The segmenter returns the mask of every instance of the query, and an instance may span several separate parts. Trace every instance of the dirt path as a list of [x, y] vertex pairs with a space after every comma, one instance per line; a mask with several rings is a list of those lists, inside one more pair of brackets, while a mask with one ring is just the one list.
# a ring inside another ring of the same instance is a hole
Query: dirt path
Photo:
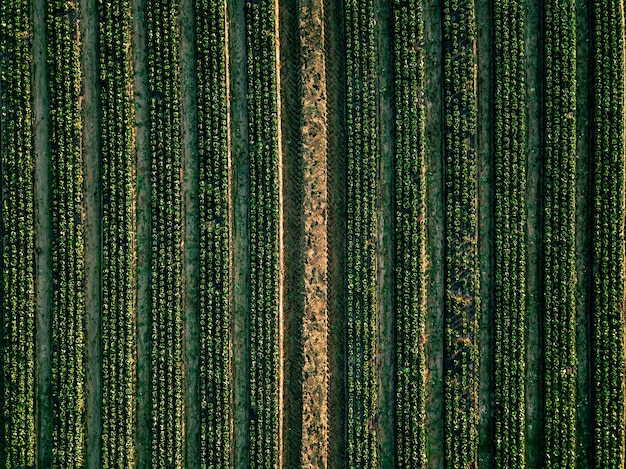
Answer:
[[443, 327], [444, 269], [443, 262], [444, 250], [443, 164], [443, 115], [442, 38], [440, 2], [436, 0], [425, 0], [424, 17], [426, 53], [425, 64], [425, 115], [427, 182], [428, 237], [427, 248], [430, 270], [430, 283], [428, 289], [428, 311], [426, 323], [426, 334], [427, 340], [425, 347], [427, 370], [426, 430], [428, 467], [434, 469], [442, 468], [444, 463], [443, 408], [443, 361]]
[[329, 325], [328, 348], [329, 363], [328, 394], [328, 468], [345, 468], [347, 446], [346, 395], [347, 390], [346, 355], [346, 303], [347, 299], [346, 266], [346, 162], [345, 95], [346, 91], [344, 54], [345, 50], [343, 8], [344, 0], [324, 0], [324, 44], [326, 75], [327, 113], [328, 222], [328, 315]]
[[81, 147], [84, 169], [84, 191], [83, 206], [85, 246], [85, 380], [85, 413], [86, 417], [85, 460], [87, 467], [96, 469], [101, 467], [102, 401], [102, 345], [101, 341], [102, 289], [102, 200], [101, 169], [102, 165], [100, 146], [100, 94], [98, 64], [98, 21], [97, 2], [93, 0], [81, 0], [80, 5], [81, 16], [80, 23], [82, 82], [81, 108], [82, 114], [82, 126]]
[[378, 416], [379, 468], [390, 468], [396, 466], [395, 437], [395, 366], [394, 275], [393, 243], [394, 215], [393, 201], [394, 181], [394, 133], [393, 94], [392, 21], [391, 0], [375, 0], [377, 45], [378, 51], [378, 110], [380, 159], [378, 169], [377, 234], [376, 246], [377, 286], [378, 358]]
[[279, 18], [280, 38], [280, 58], [282, 154], [282, 195], [281, 212], [283, 232], [282, 243], [284, 247], [282, 264], [283, 290], [281, 297], [283, 316], [283, 345], [282, 349], [283, 391], [281, 454], [284, 467], [302, 467], [303, 447], [303, 369], [305, 354], [303, 336], [304, 332], [305, 290], [306, 277], [304, 273], [305, 259], [304, 239], [305, 235], [304, 219], [308, 216], [304, 212], [304, 164], [302, 127], [303, 123], [302, 108], [302, 75], [303, 59], [300, 41], [299, 14], [300, 1], [280, 2]]
[[50, 326], [52, 299], [52, 244], [51, 235], [52, 227], [50, 207], [51, 196], [50, 181], [51, 162], [49, 151], [49, 121], [50, 99], [47, 84], [47, 53], [45, 15], [45, 0], [34, 0], [32, 9], [33, 31], [33, 49], [32, 90], [33, 94], [35, 173], [34, 183], [35, 199], [35, 216], [36, 276], [35, 287], [36, 309], [36, 390], [37, 410], [36, 421], [37, 443], [37, 467], [44, 469], [50, 468], [52, 459], [52, 425], [51, 388], [51, 331]]
[[[3, 330], [0, 336], [0, 367], [4, 370], [8, 361], [8, 355], [11, 349], [10, 344], [7, 340], [8, 333]], [[6, 441], [6, 423], [0, 426], [0, 466], [5, 467], [7, 456]], [[5, 408], [7, 400], [5, 396], [5, 376], [3, 371], [0, 375], [0, 408]], [[0, 286], [0, 314], [0, 324], [4, 326], [6, 318], [4, 310], [4, 282]], [[4, 240], [0, 244], [0, 271], [5, 272], [5, 268]], [[0, 175], [0, 198], [4, 198], [5, 191], [4, 184], [4, 178]], [[4, 216], [0, 216], [0, 232], [4, 233], [5, 229]], [[0, 118], [0, 140], [4, 132], [4, 122]], [[4, 96], [3, 93], [2, 80], [0, 80], [0, 97]], [[0, 169], [1, 171], [4, 163], [0, 163]], [[33, 217], [33, 223], [36, 221]], [[34, 207], [33, 209], [33, 215], [34, 217]]]
[[301, 129], [304, 170], [304, 224], [304, 293], [303, 342], [304, 352], [302, 398], [303, 403], [302, 440], [302, 467], [327, 468], [328, 426], [328, 357], [327, 248], [328, 243], [327, 218], [328, 203], [327, 184], [327, 116], [326, 73], [324, 50], [319, 44], [324, 42], [324, 9], [323, 0], [302, 0], [300, 7], [300, 35], [302, 59], [302, 95], [301, 100], [303, 120]]
[[136, 256], [137, 300], [136, 308], [137, 352], [136, 358], [137, 368], [137, 394], [136, 409], [137, 413], [136, 458], [138, 469], [150, 468], [151, 436], [151, 372], [150, 368], [151, 346], [151, 234], [151, 186], [150, 182], [151, 166], [149, 143], [149, 92], [147, 76], [147, 33], [146, 0], [132, 0], [134, 24], [133, 37], [135, 120], [136, 182]]
[[528, 295], [526, 340], [526, 461], [528, 469], [540, 469], [542, 462], [542, 387], [541, 316], [541, 226], [542, 216], [541, 193], [541, 134], [543, 125], [541, 114], [542, 79], [541, 36], [540, 30], [541, 0], [529, 1], [526, 22], [526, 41], [525, 48], [528, 115], [527, 203], [527, 289]]
[[578, 365], [577, 372], [577, 467], [581, 469], [592, 467], [592, 409], [590, 399], [590, 332], [590, 292], [592, 288], [590, 266], [592, 261], [591, 256], [591, 244], [593, 225], [590, 210], [591, 192], [591, 116], [592, 84], [590, 30], [589, 2], [582, 0], [576, 0], [577, 25], [577, 48], [576, 52], [577, 68], [577, 109], [576, 113], [577, 135], [576, 213], [576, 258], [577, 286], [576, 290], [577, 332], [576, 340]]
[[199, 366], [200, 333], [199, 312], [199, 205], [197, 110], [197, 83], [195, 61], [196, 38], [195, 31], [195, 6], [193, 0], [181, 0], [180, 6], [181, 62], [181, 89], [182, 111], [181, 115], [183, 164], [182, 171], [183, 233], [181, 250], [183, 255], [183, 311], [185, 339], [184, 344], [184, 376], [185, 412], [184, 431], [186, 468], [193, 469], [200, 467], [200, 441]]
[[231, 355], [233, 400], [231, 453], [233, 467], [249, 467], [249, 414], [250, 410], [249, 359], [250, 354], [249, 325], [250, 256], [249, 245], [250, 228], [249, 221], [248, 117], [247, 104], [247, 67], [244, 4], [245, 0], [227, 0], [227, 48], [229, 98], [229, 141], [230, 191], [231, 209], [229, 222], [231, 227], [230, 243], [231, 255], [230, 307], [231, 311]]
[[494, 434], [494, 342], [493, 331], [494, 317], [493, 313], [494, 303], [494, 212], [495, 194], [493, 120], [493, 24], [490, 0], [476, 0], [477, 36], [477, 93], [478, 97], [477, 138], [479, 210], [478, 229], [479, 235], [480, 289], [481, 304], [479, 326], [480, 367], [478, 403], [479, 407], [479, 431], [478, 464], [481, 469], [495, 467], [493, 458], [495, 449]]
[[285, 205], [285, 179], [284, 175], [285, 161], [284, 151], [282, 146], [283, 138], [283, 99], [281, 67], [281, 43], [283, 31], [280, 27], [279, 10], [280, 12], [279, 0], [274, 0], [274, 16], [273, 20], [274, 32], [274, 43], [276, 86], [276, 107], [277, 111], [276, 118], [277, 145], [276, 150], [278, 162], [278, 204], [277, 209], [279, 213], [278, 226], [278, 260], [279, 264], [278, 281], [278, 390], [278, 414], [277, 422], [278, 426], [277, 445], [278, 456], [277, 461], [280, 468], [284, 467], [284, 453], [280, 445], [284, 440], [285, 428], [283, 424], [284, 418], [285, 401], [284, 397], [285, 381], [283, 353], [285, 340], [285, 313], [282, 300], [285, 292], [285, 272], [286, 268], [285, 255], [285, 229], [282, 209]]

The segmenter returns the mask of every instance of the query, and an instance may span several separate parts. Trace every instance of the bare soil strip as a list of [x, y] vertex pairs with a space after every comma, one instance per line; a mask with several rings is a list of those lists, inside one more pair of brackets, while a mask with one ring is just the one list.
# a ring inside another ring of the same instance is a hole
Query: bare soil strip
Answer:
[[[0, 351], [3, 351], [0, 355], [0, 367], [4, 370], [8, 361], [8, 350], [10, 350], [10, 344], [5, 337], [9, 335], [3, 329], [0, 333]], [[4, 467], [6, 465], [7, 453], [6, 433], [5, 423], [0, 426], [0, 466]], [[4, 326], [5, 322], [4, 301], [5, 290], [4, 285], [4, 281], [0, 285], [0, 324]], [[5, 386], [5, 378], [4, 373], [0, 373], [0, 408], [4, 409], [6, 407]], [[0, 248], [0, 272], [3, 272], [5, 268], [4, 247]], [[4, 198], [4, 178], [0, 176], [0, 198]], [[4, 216], [0, 216], [0, 234], [5, 232], [4, 224], [5, 226]], [[0, 136], [3, 131], [2, 120], [0, 118]], [[2, 91], [2, 80], [0, 80], [0, 97], [3, 96]], [[0, 160], [0, 171], [3, 164]]]
[[98, 16], [96, 0], [81, 0], [80, 5], [81, 16], [80, 23], [82, 82], [81, 104], [82, 122], [81, 148], [84, 166], [84, 189], [83, 208], [85, 228], [85, 337], [86, 367], [85, 384], [86, 388], [85, 401], [86, 429], [85, 450], [87, 467], [96, 469], [101, 467], [102, 401], [102, 354], [101, 331], [102, 297], [102, 187], [101, 183], [102, 167], [100, 124], [100, 94], [98, 64]]
[[495, 193], [493, 122], [493, 95], [494, 91], [493, 76], [493, 19], [489, 0], [476, 0], [477, 38], [477, 85], [478, 103], [477, 134], [479, 210], [479, 218], [478, 222], [481, 301], [479, 329], [480, 362], [479, 385], [479, 436], [478, 458], [479, 468], [485, 469], [494, 467], [495, 444], [494, 439], [494, 354], [494, 318], [493, 314], [494, 302], [494, 252], [495, 246], [494, 215]]
[[51, 195], [50, 182], [51, 163], [49, 151], [49, 120], [50, 100], [47, 85], [47, 47], [45, 17], [45, 0], [34, 0], [32, 4], [33, 36], [33, 57], [32, 80], [34, 128], [35, 178], [34, 182], [35, 200], [35, 211], [36, 279], [35, 289], [36, 309], [36, 380], [37, 384], [36, 395], [37, 406], [36, 419], [37, 445], [37, 467], [43, 469], [50, 468], [52, 459], [52, 414], [51, 391], [51, 330], [50, 326], [52, 299], [52, 228], [50, 207]]
[[347, 458], [347, 423], [346, 416], [347, 404], [346, 333], [347, 318], [346, 313], [347, 288], [346, 253], [347, 249], [346, 242], [346, 159], [345, 96], [346, 92], [343, 0], [324, 0], [324, 44], [326, 75], [327, 115], [327, 167], [328, 209], [328, 262], [327, 283], [329, 332], [328, 341], [328, 361], [329, 367], [328, 390], [328, 468], [345, 469]]
[[302, 61], [298, 11], [301, 1], [280, 2], [279, 16], [280, 40], [280, 59], [282, 151], [283, 158], [282, 169], [283, 190], [281, 211], [283, 230], [283, 292], [281, 296], [283, 315], [283, 330], [282, 365], [284, 373], [282, 419], [283, 437], [280, 443], [284, 467], [302, 467], [303, 427], [303, 367], [305, 353], [303, 339], [303, 318], [305, 306], [304, 240], [304, 220], [307, 215], [303, 213], [304, 201], [304, 169], [302, 128], [303, 124], [302, 107]]
[[249, 467], [249, 423], [250, 401], [249, 366], [250, 347], [249, 334], [249, 318], [250, 262], [249, 239], [250, 234], [249, 211], [248, 121], [247, 100], [247, 65], [244, 6], [246, 0], [227, 0], [227, 58], [229, 65], [229, 125], [230, 191], [231, 209], [229, 222], [231, 227], [231, 279], [230, 283], [231, 315], [231, 354], [233, 402], [232, 417], [232, 467]]
[[197, 84], [195, 60], [196, 37], [195, 32], [195, 2], [191, 0], [181, 0], [180, 7], [181, 51], [181, 87], [182, 113], [181, 118], [183, 145], [182, 143], [183, 163], [182, 167], [183, 229], [182, 243], [184, 284], [183, 295], [183, 315], [185, 337], [184, 346], [184, 371], [185, 417], [184, 423], [186, 467], [192, 469], [200, 468], [200, 440], [199, 365], [200, 334], [199, 313], [199, 182], [197, 118]]
[[301, 100], [303, 121], [301, 130], [304, 171], [304, 204], [301, 210], [304, 215], [304, 291], [303, 331], [304, 353], [302, 395], [302, 467], [327, 468], [328, 430], [328, 300], [327, 292], [328, 256], [327, 250], [328, 242], [327, 221], [328, 217], [327, 124], [327, 105], [325, 51], [319, 44], [324, 44], [324, 9], [323, 0], [301, 0], [299, 15], [301, 50], [302, 55]]
[[151, 468], [150, 454], [151, 450], [151, 390], [150, 386], [151, 378], [150, 362], [151, 352], [151, 234], [151, 187], [150, 182], [151, 166], [149, 142], [149, 92], [147, 76], [147, 33], [146, 0], [133, 0], [132, 5], [134, 22], [133, 43], [135, 86], [134, 90], [135, 106], [136, 189], [136, 223], [137, 313], [137, 353], [136, 357], [137, 369], [137, 404], [136, 460], [138, 469]]
[[283, 100], [281, 68], [281, 46], [282, 32], [279, 15], [280, 7], [279, 0], [274, 0], [274, 16], [273, 20], [275, 39], [275, 52], [276, 94], [277, 121], [276, 128], [277, 132], [278, 180], [278, 209], [279, 213], [278, 228], [278, 254], [279, 264], [278, 287], [278, 387], [278, 433], [277, 437], [278, 455], [278, 467], [282, 468], [284, 464], [284, 454], [281, 450], [281, 443], [284, 439], [284, 390], [285, 379], [282, 353], [285, 341], [285, 313], [282, 300], [285, 290], [285, 230], [282, 210], [285, 200], [284, 153], [282, 145], [283, 111], [282, 98]]
[[526, 274], [528, 295], [526, 339], [526, 461], [528, 469], [540, 469], [542, 462], [542, 430], [543, 400], [542, 396], [541, 307], [541, 231], [542, 215], [541, 192], [541, 136], [543, 124], [541, 115], [543, 87], [542, 61], [541, 19], [542, 0], [533, 0], [528, 2], [526, 25], [526, 42], [525, 47], [528, 114], [527, 171], [527, 253], [528, 257]]
[[[10, 344], [7, 340], [8, 333], [3, 330], [0, 333], [0, 361], [0, 367], [4, 370], [8, 361], [8, 355], [10, 348]], [[7, 458], [6, 424], [0, 425], [0, 466], [5, 467]], [[0, 324], [4, 326], [5, 322], [4, 301], [5, 290], [4, 285], [4, 281], [0, 285]], [[5, 378], [4, 373], [0, 373], [0, 408], [4, 409], [6, 407], [5, 386]], [[0, 248], [0, 272], [3, 272], [5, 268], [4, 247]], [[0, 198], [4, 198], [4, 178], [0, 176]], [[5, 232], [4, 224], [5, 226], [4, 216], [0, 216], [0, 234]], [[3, 131], [3, 123], [0, 118], [0, 138]], [[0, 97], [3, 96], [2, 91], [2, 80], [0, 80]], [[2, 170], [3, 163], [0, 160], [0, 170]]]
[[378, 358], [378, 418], [379, 468], [390, 468], [396, 466], [395, 440], [395, 366], [394, 275], [393, 226], [394, 214], [393, 202], [394, 182], [394, 131], [393, 96], [392, 21], [391, 0], [375, 0], [378, 58], [378, 103], [379, 141], [380, 157], [378, 169], [377, 234], [376, 246], [377, 288]]
[[[0, 425], [0, 466], [4, 467], [6, 465], [7, 453], [6, 433], [5, 424]], [[5, 338], [8, 334], [4, 331], [0, 331], [0, 350], [3, 352], [0, 355], [0, 366], [4, 370], [8, 359], [6, 350], [10, 350], [10, 344]], [[0, 408], [6, 408], [5, 387], [5, 380], [4, 373], [0, 373]], [[4, 283], [0, 283], [0, 324], [5, 325], [5, 315], [3, 306], [5, 292]], [[0, 272], [3, 272], [5, 268], [5, 262], [3, 248], [0, 248]], [[4, 178], [0, 176], [0, 198], [4, 198]], [[4, 217], [0, 215], [0, 233], [4, 233]], [[3, 131], [2, 120], [0, 118], [0, 136]], [[0, 97], [3, 96], [2, 91], [2, 80], [0, 80]], [[3, 164], [0, 161], [0, 171]]]
[[426, 321], [426, 338], [425, 350], [427, 367], [426, 398], [427, 451], [428, 467], [434, 469], [442, 468], [444, 463], [443, 366], [444, 361], [443, 328], [444, 270], [443, 262], [444, 250], [443, 162], [443, 82], [441, 10], [439, 0], [424, 0], [424, 17], [426, 54], [425, 59], [425, 116], [427, 183], [428, 236], [427, 249], [430, 268], [430, 284], [428, 288], [428, 315]]
[[590, 266], [592, 261], [591, 246], [593, 223], [591, 216], [591, 185], [592, 181], [591, 170], [591, 130], [592, 84], [590, 30], [590, 10], [587, 0], [577, 0], [576, 5], [577, 21], [576, 25], [577, 37], [576, 57], [577, 69], [577, 109], [576, 113], [577, 135], [576, 213], [576, 270], [578, 278], [576, 292], [577, 328], [576, 340], [578, 365], [577, 364], [577, 467], [583, 469], [592, 467], [592, 409], [590, 399], [591, 373], [590, 360], [590, 292], [593, 287]]

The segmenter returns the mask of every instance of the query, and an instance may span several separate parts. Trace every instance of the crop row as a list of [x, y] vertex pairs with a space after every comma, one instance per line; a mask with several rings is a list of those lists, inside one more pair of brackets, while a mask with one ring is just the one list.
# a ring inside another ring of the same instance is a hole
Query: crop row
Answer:
[[444, 379], [444, 438], [446, 467], [473, 467], [477, 460], [478, 432], [478, 408], [477, 403], [479, 351], [477, 343], [478, 314], [480, 307], [477, 244], [477, 164], [476, 141], [476, 91], [474, 75], [475, 18], [473, 0], [452, 1], [446, 0], [443, 4], [444, 86], [444, 161], [445, 248], [444, 347], [445, 360]]
[[426, 268], [426, 186], [425, 157], [424, 60], [425, 50], [424, 37], [423, 4], [421, 0], [394, 0], [393, 5], [393, 29], [396, 156], [395, 162], [395, 265], [396, 351], [396, 426], [398, 467], [423, 467], [426, 463], [425, 400], [425, 360], [424, 349], [427, 277]]
[[525, 32], [525, 2], [521, 0], [508, 0], [494, 2], [495, 42], [495, 252], [495, 358], [495, 466], [516, 469], [525, 467], [525, 333], [526, 289], [526, 124], [524, 36]]
[[31, 60], [29, 38], [30, 33], [29, 0], [1, 0], [0, 5], [0, 17], [3, 23], [0, 33], [0, 251], [0, 374], [0, 460], [0, 466], [7, 469], [35, 466], [35, 387], [34, 383], [35, 365], [35, 314], [33, 297], [34, 291], [34, 248], [33, 225], [34, 221], [32, 128], [30, 94], [31, 87], [30, 70]]
[[623, 468], [624, 444], [624, 329], [623, 309], [624, 305], [624, 165], [624, 72], [623, 3], [615, 0], [597, 0], [592, 3], [593, 83], [593, 163], [592, 167], [593, 181], [593, 304], [592, 311], [593, 429], [594, 467], [613, 468]]
[[544, 191], [544, 262], [543, 281], [545, 366], [544, 381], [545, 403], [544, 421], [545, 443], [545, 468], [574, 468], [576, 443], [575, 422], [576, 411], [575, 392], [576, 383], [575, 314], [575, 198], [576, 144], [575, 123], [576, 89], [575, 82], [576, 64], [575, 5], [573, 0], [546, 0], [544, 4], [545, 38], [544, 52], [545, 70]]
[[182, 163], [180, 115], [180, 82], [179, 63], [180, 37], [178, 23], [179, 6], [177, 2], [166, 0], [149, 0], [147, 4], [148, 32], [148, 81], [150, 97], [151, 213], [152, 232], [151, 247], [151, 286], [152, 290], [151, 313], [152, 347], [151, 351], [152, 463], [155, 467], [179, 467], [183, 460], [183, 342], [181, 240], [181, 169]]
[[100, 1], [98, 4], [99, 32], [99, 56], [101, 95], [102, 193], [102, 296], [103, 300], [102, 323], [102, 468], [125, 467], [132, 465], [133, 457], [134, 419], [134, 337], [132, 259], [133, 236], [132, 185], [132, 104], [128, 87], [132, 81], [130, 55], [127, 47], [132, 29], [130, 1], [126, 0]]
[[85, 347], [83, 325], [84, 309], [84, 242], [82, 218], [82, 159], [80, 149], [80, 119], [79, 110], [80, 76], [78, 37], [78, 12], [76, 4], [70, 1], [47, 2], [48, 71], [50, 102], [50, 141], [52, 201], [51, 205], [52, 221], [52, 247], [53, 297], [51, 319], [52, 343], [52, 383], [51, 387], [52, 397], [53, 466], [60, 466], [68, 468], [82, 467], [84, 459], [83, 449], [84, 437], [84, 367], [83, 360]]
[[196, 1], [197, 72], [199, 185], [200, 257], [200, 424], [201, 468], [229, 467], [230, 426], [229, 415], [230, 399], [229, 370], [229, 317], [228, 300], [229, 278], [228, 185], [227, 113], [225, 37], [225, 1], [200, 0]]
[[274, 0], [247, 0], [245, 6], [246, 35], [248, 59], [248, 93], [250, 189], [250, 405], [250, 468], [277, 468], [279, 444], [278, 438], [279, 334], [278, 290], [279, 272], [279, 252], [278, 115], [277, 64], [275, 34], [275, 9]]
[[376, 420], [377, 399], [376, 350], [377, 325], [376, 318], [376, 218], [375, 213], [377, 194], [376, 180], [379, 149], [377, 130], [377, 92], [376, 85], [377, 63], [375, 48], [375, 10], [373, 1], [348, 0], [345, 5], [347, 104], [347, 255], [348, 289], [347, 308], [348, 330], [347, 335], [348, 375], [348, 463], [350, 467], [378, 467]]

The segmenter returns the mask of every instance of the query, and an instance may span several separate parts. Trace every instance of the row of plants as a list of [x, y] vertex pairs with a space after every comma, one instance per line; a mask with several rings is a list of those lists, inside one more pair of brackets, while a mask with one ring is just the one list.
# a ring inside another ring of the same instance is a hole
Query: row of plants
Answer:
[[279, 259], [279, 184], [277, 60], [276, 53], [275, 20], [276, 16], [274, 0], [246, 0], [245, 7], [248, 87], [247, 94], [249, 127], [250, 227], [250, 418], [249, 426], [250, 450], [250, 468], [274, 468], [278, 466], [279, 444], [278, 438], [279, 416], [278, 406], [279, 390], [279, 309], [278, 301]]
[[495, 127], [494, 138], [495, 160], [495, 265], [494, 346], [495, 390], [495, 466], [515, 469], [525, 467], [525, 342], [526, 298], [526, 148], [525, 29], [526, 3], [521, 0], [506, 0], [494, 2], [495, 48]]
[[473, 0], [445, 0], [443, 4], [444, 90], [444, 194], [445, 221], [444, 294], [444, 415], [444, 458], [447, 467], [473, 467], [477, 465], [478, 431], [478, 402], [477, 398], [479, 371], [478, 320], [480, 307], [477, 241], [477, 189], [476, 110], [475, 57], [476, 30], [474, 4]]
[[229, 306], [228, 302], [229, 280], [228, 177], [227, 116], [226, 55], [225, 36], [225, 2], [212, 0], [196, 0], [196, 32], [197, 42], [196, 61], [197, 79], [199, 186], [200, 259], [200, 377], [200, 447], [202, 468], [229, 467], [230, 430], [229, 409], [231, 403], [229, 377]]
[[85, 305], [84, 282], [84, 240], [82, 216], [82, 158], [80, 148], [80, 69], [78, 35], [78, 7], [75, 2], [61, 0], [46, 3], [48, 71], [48, 81], [50, 100], [49, 140], [51, 164], [52, 263], [53, 293], [51, 316], [51, 339], [52, 453], [52, 466], [57, 467], [73, 468], [84, 466], [84, 379], [84, 321]]
[[347, 313], [348, 435], [348, 463], [350, 467], [378, 467], [378, 447], [376, 426], [377, 408], [377, 375], [376, 254], [376, 230], [377, 168], [379, 153], [377, 111], [377, 61], [375, 45], [375, 6], [372, 0], [361, 1], [349, 0], [345, 2], [347, 128]]
[[593, 456], [594, 468], [623, 468], [624, 446], [624, 271], [624, 72], [623, 2], [612, 0], [595, 0], [592, 4], [591, 22], [593, 51], [592, 69], [593, 89], [592, 163], [593, 185], [593, 241], [592, 328], [592, 360]]
[[543, 286], [544, 376], [544, 444], [546, 468], [574, 468], [576, 460], [576, 368], [577, 364], [575, 342], [576, 333], [575, 294], [576, 275], [575, 262], [575, 236], [576, 112], [576, 21], [574, 0], [559, 1], [545, 0], [544, 5], [545, 38], [544, 47], [544, 156], [543, 160], [544, 214], [543, 246], [544, 250]]
[[0, 403], [0, 467], [11, 469], [35, 466], [35, 321], [34, 290], [34, 242], [33, 163], [31, 89], [31, 64], [30, 41], [31, 27], [29, 18], [30, 4], [29, 0], [1, 0], [0, 15], [3, 24], [0, 31], [0, 270], [2, 277], [0, 281]]
[[395, 116], [395, 298], [396, 324], [396, 412], [397, 462], [399, 467], [414, 468], [426, 466], [426, 440], [425, 421], [426, 411], [425, 338], [426, 296], [428, 280], [426, 269], [426, 178], [425, 145], [424, 69], [425, 51], [423, 10], [424, 6], [422, 0], [395, 0], [392, 5], [393, 17], [393, 45]]
[[128, 45], [131, 39], [132, 26], [131, 5], [128, 0], [102, 1], [98, 1], [99, 38], [99, 75], [101, 91], [102, 205], [102, 384], [102, 468], [125, 467], [132, 466], [134, 459], [134, 427], [135, 423], [134, 402], [134, 360], [133, 273], [133, 179], [132, 104], [129, 87], [132, 83], [131, 54]]
[[182, 160], [181, 137], [181, 112], [179, 59], [180, 55], [179, 3], [168, 0], [147, 0], [148, 42], [148, 81], [150, 96], [150, 127], [149, 138], [151, 165], [151, 223], [152, 227], [151, 252], [151, 391], [152, 420], [151, 425], [151, 460], [154, 467], [180, 467], [183, 463], [184, 442], [183, 433], [183, 366], [182, 259], [181, 174]]

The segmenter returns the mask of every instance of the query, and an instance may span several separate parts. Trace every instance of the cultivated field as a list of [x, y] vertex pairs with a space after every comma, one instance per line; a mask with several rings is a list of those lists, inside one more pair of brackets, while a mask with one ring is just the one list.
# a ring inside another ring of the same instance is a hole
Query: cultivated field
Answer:
[[0, 0], [0, 469], [53, 468], [271, 468], [622, 469], [625, 464], [625, 279], [624, 0]]

